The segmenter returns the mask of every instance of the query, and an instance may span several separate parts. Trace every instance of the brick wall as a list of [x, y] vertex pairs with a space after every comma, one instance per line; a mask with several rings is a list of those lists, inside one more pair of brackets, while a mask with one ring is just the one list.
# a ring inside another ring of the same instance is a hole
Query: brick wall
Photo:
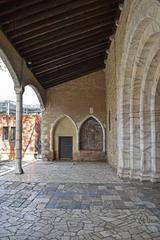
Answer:
[[[22, 139], [22, 158], [25, 159], [34, 159], [35, 153], [37, 152], [38, 148], [38, 144], [40, 137], [40, 132], [41, 116], [39, 115], [26, 115], [28, 116], [23, 116], [22, 121], [23, 126]], [[15, 116], [13, 115], [0, 115], [0, 159], [3, 160], [11, 160], [15, 159], [15, 141], [11, 139], [11, 127], [15, 127], [16, 121]], [[3, 137], [3, 127], [8, 127], [8, 139], [4, 140]]]
[[[51, 149], [54, 144], [54, 139], [51, 135], [51, 130], [53, 125], [57, 119], [64, 115], [68, 116], [72, 119], [76, 126], [78, 135], [79, 128], [84, 119], [88, 116], [92, 115], [96, 117], [102, 124], [105, 129], [106, 117], [105, 94], [105, 76], [103, 71], [99, 71], [94, 73], [93, 73], [77, 79], [60, 85], [49, 89], [47, 92], [47, 96], [46, 103], [45, 112], [43, 112], [42, 130], [43, 152], [43, 156], [47, 159], [52, 159], [51, 155]], [[78, 139], [75, 148], [74, 146], [74, 151], [73, 156], [77, 155], [78, 147]]]

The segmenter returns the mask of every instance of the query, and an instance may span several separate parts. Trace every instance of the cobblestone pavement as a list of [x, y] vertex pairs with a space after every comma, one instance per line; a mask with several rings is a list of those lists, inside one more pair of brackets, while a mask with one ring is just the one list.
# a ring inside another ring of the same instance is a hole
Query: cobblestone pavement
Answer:
[[[49, 163], [40, 161], [29, 165], [24, 168], [26, 174], [19, 176], [15, 176], [13, 172], [0, 177], [0, 239], [34, 240], [98, 240], [102, 239], [107, 240], [131, 240], [147, 240], [156, 239], [160, 240], [160, 184], [146, 183], [123, 181], [117, 177], [114, 171], [104, 163], [74, 163], [59, 162]], [[94, 176], [97, 172], [97, 176]]]
[[[14, 171], [15, 167], [15, 161], [13, 160], [0, 160], [0, 176], [1, 176], [9, 172]], [[22, 164], [23, 166], [27, 165], [31, 162], [34, 162], [32, 161], [23, 161]]]
[[4, 177], [0, 177], [0, 181], [2, 179], [9, 180], [31, 182], [55, 182], [59, 183], [63, 182], [84, 183], [96, 183], [101, 182], [105, 183], [112, 182], [122, 182], [119, 178], [115, 177], [115, 173], [112, 168], [111, 168], [105, 163], [99, 162], [101, 163], [97, 163], [69, 162], [63, 162], [57, 161], [51, 162], [45, 161], [45, 162], [38, 160], [36, 161], [30, 166], [25, 167], [24, 171], [26, 171], [24, 175], [17, 176], [12, 172], [8, 174]]

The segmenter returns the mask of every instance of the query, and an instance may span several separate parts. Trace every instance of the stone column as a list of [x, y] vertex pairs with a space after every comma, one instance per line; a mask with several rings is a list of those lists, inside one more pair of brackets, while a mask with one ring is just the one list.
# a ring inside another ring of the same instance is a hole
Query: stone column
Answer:
[[22, 103], [22, 98], [24, 90], [24, 88], [22, 87], [15, 87], [16, 99], [16, 150], [15, 157], [16, 163], [15, 174], [22, 174], [24, 173], [22, 167], [22, 135], [22, 112], [23, 108]]
[[48, 160], [47, 155], [48, 157], [48, 144], [49, 140], [47, 135], [47, 131], [48, 125], [46, 117], [46, 110], [44, 109], [40, 110], [42, 111], [42, 116], [41, 131], [41, 156], [42, 160]]

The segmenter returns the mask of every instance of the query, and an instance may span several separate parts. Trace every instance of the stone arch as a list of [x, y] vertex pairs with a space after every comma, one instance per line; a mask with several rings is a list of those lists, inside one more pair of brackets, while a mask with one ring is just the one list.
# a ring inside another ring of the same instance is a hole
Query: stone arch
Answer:
[[[151, 64], [153, 59], [159, 48], [158, 44], [159, 40], [158, 34], [154, 34], [149, 36], [142, 49], [139, 54], [138, 60], [134, 66], [135, 70], [132, 76], [131, 94], [130, 103], [130, 155], [131, 169], [133, 176], [138, 175], [140, 171], [143, 172], [143, 175], [146, 175], [146, 171], [148, 172], [150, 167], [149, 166], [150, 164], [148, 160], [151, 158], [151, 154], [146, 148], [146, 138], [142, 135], [144, 135], [144, 123], [143, 118], [148, 116], [150, 122], [150, 109], [147, 113], [143, 108], [144, 108], [142, 96], [144, 91], [145, 85], [147, 85], [147, 75]], [[149, 32], [152, 33], [152, 31]], [[150, 134], [151, 136], [151, 131]]]
[[[153, 22], [146, 19], [140, 23], [131, 44], [131, 49], [129, 53], [126, 70], [125, 79], [130, 81], [124, 91], [123, 96], [123, 101], [126, 105], [123, 105], [123, 109], [124, 113], [128, 113], [128, 116], [125, 116], [125, 121], [128, 122], [128, 126], [125, 127], [124, 132], [124, 136], [128, 135], [128, 138], [124, 146], [128, 151], [127, 159], [130, 159], [128, 166], [130, 169], [130, 175], [137, 175], [136, 171], [140, 171], [141, 166], [140, 165], [141, 152], [140, 147], [140, 118], [139, 114], [140, 108], [140, 96], [142, 80], [144, 78], [143, 74], [145, 73], [144, 69], [146, 66], [146, 59], [148, 55], [149, 50], [153, 50], [148, 47], [151, 45], [150, 35], [152, 35], [153, 26]], [[151, 58], [151, 56], [148, 60], [148, 65]], [[127, 144], [128, 141], [128, 146]]]
[[[87, 115], [79, 125], [78, 133], [79, 139], [79, 145], [78, 143], [79, 149], [79, 160], [93, 161], [102, 160], [104, 161], [105, 159], [105, 130], [101, 122], [95, 116], [91, 115], [88, 116]], [[95, 137], [95, 131], [97, 131], [98, 135], [97, 140]], [[88, 129], [90, 129], [90, 133], [88, 130]], [[91, 135], [93, 135], [93, 136], [89, 136]], [[85, 135], [85, 140], [84, 138]]]
[[53, 159], [57, 158], [55, 156], [54, 142], [54, 140], [55, 136], [54, 136], [56, 128], [62, 120], [67, 119], [73, 127], [75, 134], [73, 138], [73, 149], [74, 147], [73, 154], [73, 159], [76, 160], [77, 160], [78, 144], [78, 133], [77, 126], [73, 119], [69, 116], [65, 114], [62, 114], [64, 115], [60, 115], [51, 125], [50, 132], [50, 148], [51, 158]]
[[[142, 172], [142, 160], [143, 156], [142, 151], [144, 147], [143, 139], [141, 142], [142, 134], [143, 136], [140, 126], [142, 126], [141, 112], [142, 104], [140, 101], [140, 97], [143, 91], [143, 86], [147, 76], [147, 72], [157, 49], [154, 50], [155, 44], [153, 39], [158, 39], [153, 37], [160, 29], [159, 23], [160, 21], [160, 5], [157, 0], [152, 1], [146, 0], [139, 1], [135, 0], [132, 4], [130, 9], [124, 42], [123, 51], [120, 67], [118, 70], [120, 78], [119, 84], [119, 91], [117, 95], [117, 103], [119, 119], [118, 120], [118, 135], [119, 159], [118, 174], [121, 176], [139, 177]], [[149, 45], [153, 49], [150, 51]], [[148, 53], [153, 53], [153, 57]], [[145, 56], [149, 58], [146, 60]]]
[[[102, 130], [103, 136], [103, 151], [104, 153], [106, 148], [105, 143], [105, 130], [103, 125], [99, 119], [93, 115], [89, 115], [87, 116], [80, 122], [78, 130], [78, 136], [80, 136], [80, 132], [81, 128], [86, 121], [90, 118], [96, 119], [94, 120], [97, 121], [100, 125]], [[78, 143], [78, 147], [80, 145], [79, 141]]]
[[43, 112], [45, 109], [45, 107], [43, 99], [37, 88], [33, 85], [31, 84], [27, 84], [26, 86], [25, 84], [25, 88], [27, 86], [31, 87], [37, 96], [38, 99], [42, 110]]
[[0, 57], [6, 66], [13, 80], [15, 88], [16, 87], [20, 87], [21, 85], [21, 84], [18, 78], [16, 73], [13, 68], [8, 58], [2, 49], [0, 47]]
[[[155, 74], [160, 55], [159, 56], [160, 50], [160, 31], [159, 34], [155, 34], [148, 40], [152, 41], [152, 47], [150, 47], [150, 51], [148, 52], [148, 56], [146, 56], [146, 63], [144, 67], [144, 71], [141, 85], [140, 106], [140, 125], [141, 153], [141, 166], [143, 174], [146, 175], [150, 172], [152, 171], [153, 164], [151, 160], [152, 150], [152, 143], [151, 137], [152, 139], [151, 125], [152, 123], [151, 118], [152, 114], [151, 107], [151, 99], [156, 97], [151, 94], [151, 90], [154, 83]], [[154, 141], [154, 144], [156, 144], [156, 141]]]
[[[133, 155], [134, 149], [133, 150], [134, 143], [133, 145], [134, 139], [134, 132], [133, 125], [135, 125], [133, 115], [133, 91], [135, 84], [136, 86], [135, 79], [137, 69], [137, 65], [139, 62], [140, 57], [143, 50], [144, 45], [146, 37], [146, 32], [144, 30], [149, 24], [149, 20], [148, 18], [139, 23], [134, 33], [132, 33], [132, 40], [130, 35], [128, 40], [126, 48], [127, 56], [122, 56], [122, 61], [125, 67], [123, 65], [123, 71], [120, 76], [119, 92], [117, 100], [118, 100], [118, 105], [119, 115], [118, 113], [119, 119], [119, 132], [118, 136], [119, 136], [118, 142], [119, 150], [119, 168], [125, 168], [129, 170], [128, 174], [130, 175], [133, 167]], [[128, 42], [130, 42], [130, 49], [128, 46]], [[139, 141], [138, 137], [136, 141]], [[134, 116], [135, 118], [135, 113]]]
[[128, 35], [128, 29], [127, 34], [128, 40], [124, 46], [126, 48], [122, 51], [127, 52], [122, 58], [120, 70], [120, 81], [118, 91], [117, 100], [118, 108], [117, 106], [119, 119], [118, 124], [119, 140], [118, 138], [119, 156], [119, 168], [124, 168], [124, 163], [126, 168], [130, 169], [132, 164], [130, 160], [133, 150], [129, 148], [132, 143], [133, 139], [130, 139], [130, 135], [134, 128], [131, 128], [130, 121], [132, 117], [132, 103], [134, 82], [133, 79], [136, 74], [137, 64], [141, 55], [145, 41], [147, 37], [147, 30], [145, 30], [150, 24], [151, 19], [147, 17], [138, 23], [136, 27], [133, 27], [133, 32]]
[[154, 75], [153, 80], [153, 84], [151, 90], [151, 101], [150, 105], [151, 113], [151, 156], [152, 171], [151, 176], [151, 180], [154, 181], [159, 181], [160, 179], [160, 139], [159, 141], [160, 131], [159, 117], [160, 111], [160, 87], [160, 51], [159, 51], [155, 58], [157, 60], [157, 64], [156, 65], [154, 61], [153, 67]]

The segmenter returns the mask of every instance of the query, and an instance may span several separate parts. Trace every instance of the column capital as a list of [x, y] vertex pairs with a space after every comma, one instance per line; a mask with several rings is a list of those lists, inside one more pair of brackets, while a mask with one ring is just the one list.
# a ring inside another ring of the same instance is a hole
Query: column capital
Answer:
[[20, 87], [15, 86], [17, 87], [14, 87], [15, 93], [18, 94], [23, 94], [24, 92], [24, 87], [20, 86]]
[[41, 113], [44, 114], [45, 114], [46, 109], [44, 108], [45, 107], [41, 108]]

